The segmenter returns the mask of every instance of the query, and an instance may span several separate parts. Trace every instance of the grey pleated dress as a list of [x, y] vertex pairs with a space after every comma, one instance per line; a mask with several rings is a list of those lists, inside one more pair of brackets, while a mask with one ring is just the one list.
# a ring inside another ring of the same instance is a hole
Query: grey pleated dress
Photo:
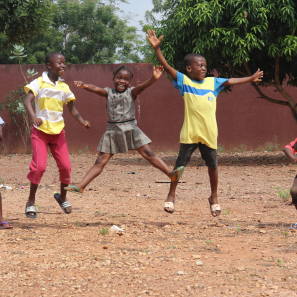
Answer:
[[101, 152], [114, 154], [127, 152], [129, 150], [133, 150], [152, 142], [137, 126], [137, 122], [135, 118], [135, 103], [131, 94], [133, 87], [128, 89], [122, 93], [117, 93], [115, 89], [105, 88], [108, 94], [107, 103], [108, 118], [107, 129], [100, 141], [97, 150]]

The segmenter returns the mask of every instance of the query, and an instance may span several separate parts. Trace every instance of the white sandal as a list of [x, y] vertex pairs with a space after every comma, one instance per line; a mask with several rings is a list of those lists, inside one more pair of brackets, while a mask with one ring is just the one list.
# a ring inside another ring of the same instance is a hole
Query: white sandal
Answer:
[[164, 211], [169, 213], [172, 214], [173, 214], [175, 210], [174, 203], [172, 202], [165, 202], [164, 209]]
[[[210, 210], [213, 217], [218, 217], [221, 213], [221, 209], [219, 204], [211, 204], [210, 199], [208, 199], [210, 206]], [[212, 214], [217, 211], [219, 211], [219, 214], [217, 215]]]

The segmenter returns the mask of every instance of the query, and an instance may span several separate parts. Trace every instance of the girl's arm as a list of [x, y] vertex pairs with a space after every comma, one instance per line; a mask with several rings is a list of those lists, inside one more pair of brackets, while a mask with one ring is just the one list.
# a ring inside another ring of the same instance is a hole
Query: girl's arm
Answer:
[[292, 152], [289, 148], [285, 147], [283, 151], [284, 151], [285, 155], [294, 163], [295, 163], [297, 162], [297, 158]]
[[150, 86], [157, 80], [160, 78], [164, 70], [163, 66], [155, 66], [157, 67], [153, 67], [153, 73], [152, 77], [148, 80], [137, 86], [132, 90], [131, 95], [132, 93], [132, 98], [134, 99], [144, 90]]
[[90, 84], [86, 84], [81, 81], [74, 81], [74, 84], [78, 87], [82, 88], [88, 91], [93, 92], [100, 96], [108, 98], [107, 97], [108, 95], [106, 90], [98, 87], [94, 85]]
[[43, 123], [42, 119], [41, 118], [37, 118], [32, 106], [32, 102], [35, 98], [35, 97], [32, 91], [30, 90], [28, 94], [26, 96], [24, 101], [24, 105], [28, 114], [31, 118], [33, 122], [33, 124], [37, 126], [38, 127], [42, 125]]
[[223, 86], [231, 86], [244, 83], [253, 82], [257, 82], [262, 81], [263, 73], [264, 72], [259, 70], [261, 69], [258, 69], [252, 76], [240, 78], [230, 78], [227, 82], [223, 83]]
[[162, 65], [167, 73], [175, 80], [177, 79], [177, 71], [168, 64], [159, 47], [164, 36], [163, 35], [159, 38], [158, 39], [154, 31], [155, 30], [148, 30], [148, 35], [146, 35], [146, 36], [148, 40], [151, 44], [161, 65]]
[[74, 119], [78, 121], [81, 125], [88, 129], [89, 127], [90, 129], [90, 123], [88, 121], [84, 120], [83, 119], [77, 110], [74, 105], [74, 102], [72, 101], [70, 101], [67, 105], [68, 108], [70, 113]]

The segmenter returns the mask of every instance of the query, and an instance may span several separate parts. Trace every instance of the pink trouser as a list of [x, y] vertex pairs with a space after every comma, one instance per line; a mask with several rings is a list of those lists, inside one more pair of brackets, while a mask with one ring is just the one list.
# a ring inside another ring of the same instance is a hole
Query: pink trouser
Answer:
[[65, 132], [64, 130], [59, 134], [54, 135], [45, 133], [33, 127], [31, 136], [31, 140], [33, 153], [32, 160], [30, 166], [30, 171], [27, 177], [33, 184], [39, 184], [42, 176], [45, 171], [46, 167], [47, 159], [47, 146], [49, 146], [51, 152], [56, 162], [59, 169], [60, 175], [60, 182], [66, 184], [70, 184], [71, 170], [71, 166], [68, 149], [65, 136]]

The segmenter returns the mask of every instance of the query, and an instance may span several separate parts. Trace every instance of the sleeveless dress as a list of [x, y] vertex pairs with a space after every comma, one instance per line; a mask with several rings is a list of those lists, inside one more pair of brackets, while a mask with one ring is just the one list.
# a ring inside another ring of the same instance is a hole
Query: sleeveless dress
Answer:
[[131, 93], [134, 87], [132, 87], [121, 93], [117, 93], [115, 89], [105, 88], [108, 94], [106, 109], [107, 107], [108, 117], [107, 130], [101, 139], [97, 148], [97, 150], [101, 152], [114, 154], [127, 152], [129, 150], [133, 150], [152, 142], [137, 126], [137, 122], [135, 118], [135, 103]]

